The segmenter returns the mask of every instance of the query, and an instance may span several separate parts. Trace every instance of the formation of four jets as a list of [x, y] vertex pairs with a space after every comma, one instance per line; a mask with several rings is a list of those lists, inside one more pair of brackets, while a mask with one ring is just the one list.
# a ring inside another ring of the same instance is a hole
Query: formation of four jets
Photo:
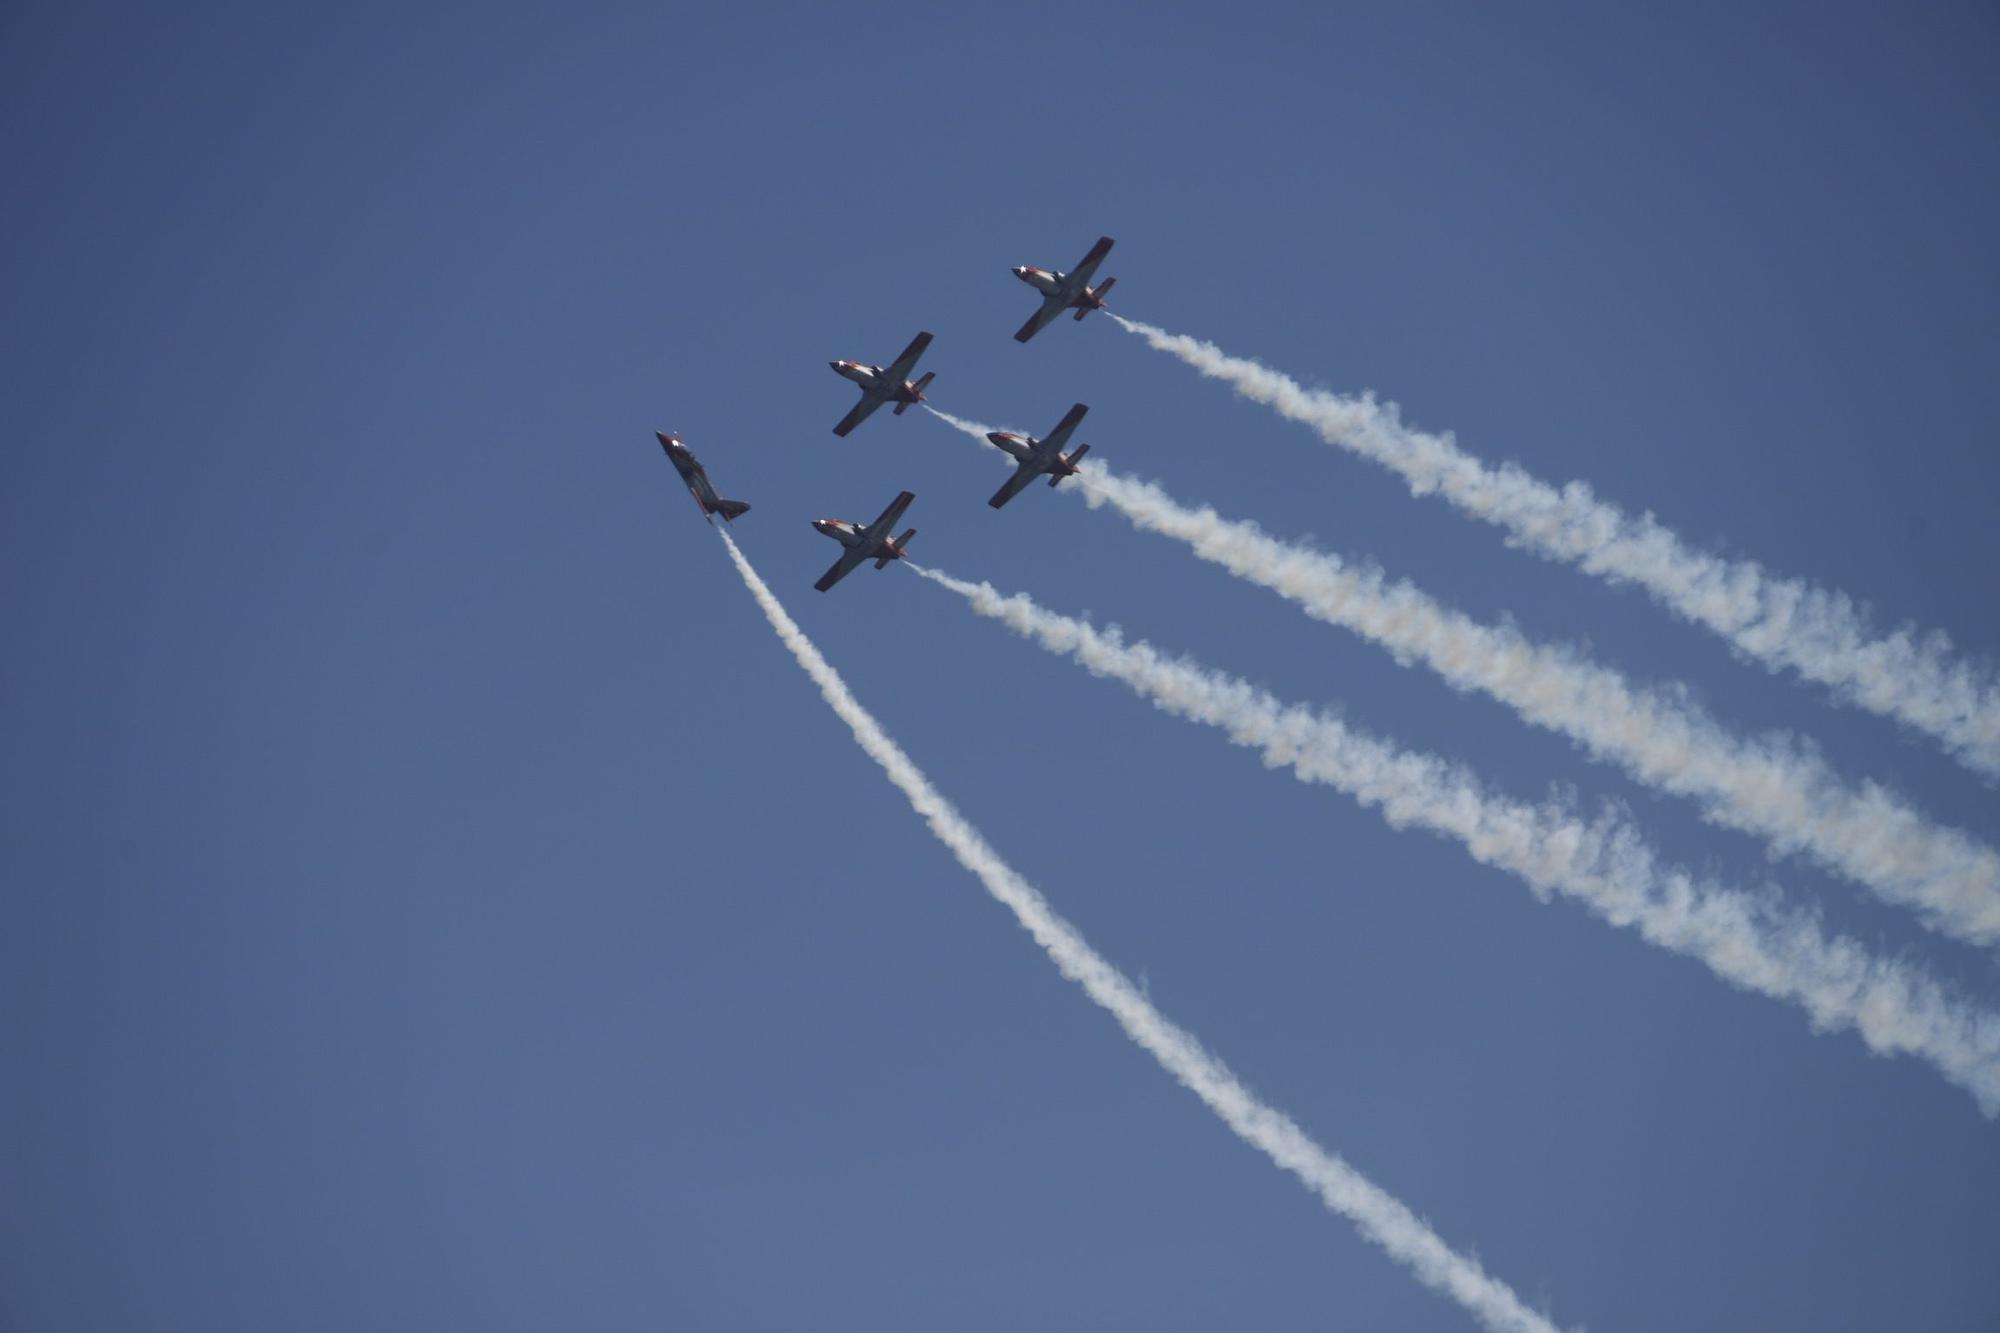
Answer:
[[[838, 359], [829, 363], [837, 374], [861, 386], [861, 399], [832, 429], [842, 438], [884, 404], [893, 403], [895, 416], [924, 401], [933, 371], [913, 381], [908, 378], [933, 338], [921, 331], [887, 368]], [[1078, 402], [1046, 437], [1021, 436], [1010, 432], [989, 432], [987, 439], [1016, 460], [1016, 470], [987, 503], [998, 510], [1039, 476], [1048, 475], [1052, 487], [1075, 473], [1089, 446], [1084, 444], [1065, 454], [1065, 446], [1089, 409]], [[1116, 278], [1092, 288], [1089, 281], [1114, 244], [1111, 238], [1102, 236], [1075, 268], [1065, 272], [1020, 265], [1010, 271], [1042, 294], [1042, 305], [1013, 337], [1024, 344], [1065, 310], [1074, 309], [1079, 322], [1091, 311], [1102, 309]], [[874, 521], [865, 525], [837, 519], [813, 519], [814, 530], [840, 542], [846, 550], [813, 586], [824, 593], [861, 564], [874, 559], [878, 570], [905, 556], [914, 527], [893, 538], [889, 534], [915, 496], [903, 490]], [[706, 518], [718, 514], [728, 522], [750, 509], [748, 503], [720, 498], [700, 461], [675, 434], [660, 432], [655, 435]]]

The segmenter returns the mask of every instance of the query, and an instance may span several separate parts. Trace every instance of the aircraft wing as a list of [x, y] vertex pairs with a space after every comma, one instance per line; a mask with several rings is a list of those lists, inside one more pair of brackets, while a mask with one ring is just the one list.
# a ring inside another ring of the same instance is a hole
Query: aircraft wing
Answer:
[[833, 429], [834, 434], [844, 437], [882, 405], [887, 395], [878, 394], [874, 389], [864, 389], [862, 399], [841, 420]]
[[910, 373], [932, 340], [930, 332], [920, 332], [886, 371], [885, 378], [898, 389], [909, 379]]
[[879, 517], [865, 529], [862, 535], [865, 539], [885, 538], [889, 536], [891, 529], [914, 498], [913, 492], [902, 491], [885, 509]]
[[1069, 300], [1060, 293], [1044, 296], [1042, 307], [1013, 335], [1016, 341], [1025, 343], [1060, 314], [1067, 306]]
[[855, 569], [868, 558], [864, 546], [846, 549], [839, 558], [822, 576], [814, 585], [815, 589], [822, 592], [827, 591]]
[[998, 509], [1003, 507], [1022, 490], [1042, 474], [1044, 470], [1029, 463], [1019, 463], [1015, 472], [989, 500], [989, 506]]
[[708, 502], [703, 498], [700, 490], [694, 482], [689, 480], [687, 489], [705, 518], [712, 527], [713, 521], [710, 516], [711, 512]]
[[1065, 286], [1070, 289], [1071, 298], [1081, 294], [1094, 272], [1111, 250], [1114, 242], [1110, 237], [1101, 237], [1074, 269], [1067, 274]]
[[1037, 452], [1046, 456], [1058, 454], [1064, 449], [1070, 436], [1084, 417], [1088, 409], [1085, 404], [1076, 403], [1051, 433], [1038, 442]]

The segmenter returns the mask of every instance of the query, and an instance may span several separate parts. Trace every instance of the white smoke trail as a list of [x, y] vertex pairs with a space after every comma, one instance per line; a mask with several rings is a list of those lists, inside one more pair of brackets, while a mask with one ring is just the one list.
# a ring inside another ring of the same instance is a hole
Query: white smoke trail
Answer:
[[1113, 1016], [1126, 1033], [1246, 1141], [1304, 1182], [1331, 1210], [1349, 1219], [1365, 1237], [1411, 1269], [1422, 1282], [1451, 1296], [1490, 1329], [1555, 1333], [1555, 1326], [1521, 1302], [1509, 1287], [1485, 1273], [1476, 1261], [1455, 1252], [1413, 1212], [1315, 1142], [1291, 1119], [1263, 1103], [1191, 1035], [1170, 1022], [999, 856], [938, 791], [860, 703], [748, 563], [726, 531], [718, 530], [737, 568], [775, 631], [867, 754], [875, 760], [952, 853], [1012, 913], [1063, 973]]
[[1402, 424], [1396, 405], [1305, 388], [1286, 375], [1202, 341], [1113, 315], [1121, 326], [1241, 394], [1315, 430], [1326, 441], [1387, 466], [1402, 476], [1414, 494], [1440, 493], [1461, 510], [1505, 529], [1511, 543], [1615, 582], [1635, 582], [1671, 611], [1724, 637], [1737, 651], [1775, 671], [1787, 669], [1831, 689], [1838, 698], [1926, 732], [1965, 765], [1989, 777], [2000, 776], [2000, 686], [1990, 665], [1960, 661], [1947, 635], [1905, 626], [1883, 637], [1870, 627], [1864, 612], [1845, 594], [1769, 573], [1759, 564], [1696, 551], [1649, 514], [1632, 516], [1576, 481], [1557, 489], [1512, 464], [1489, 465], [1459, 449], [1450, 435], [1421, 432]]
[[[1953, 828], [1940, 828], [1876, 783], [1852, 790], [1810, 749], [1790, 737], [1735, 738], [1685, 696], [1642, 689], [1569, 647], [1535, 644], [1511, 627], [1486, 625], [1441, 605], [1406, 580], [1393, 582], [1374, 564], [1350, 565], [1335, 556], [1271, 537], [1251, 522], [1224, 519], [1210, 507], [1187, 508], [1156, 484], [1120, 476], [1099, 462], [1086, 461], [1076, 479], [1090, 508], [1110, 504], [1136, 526], [1180, 540], [1200, 557], [1280, 594], [1317, 619], [1344, 627], [1387, 648], [1399, 662], [1421, 661], [1459, 690], [1478, 690], [1512, 707], [1521, 718], [1570, 737], [1601, 761], [1615, 762], [1638, 781], [1698, 801], [1710, 821], [1764, 837], [1778, 852], [1799, 853], [1918, 913], [1932, 928], [1976, 944], [2000, 943], [2000, 853]], [[940, 412], [940, 418], [983, 441], [985, 429]]]
[[1718, 886], [1661, 863], [1625, 821], [1612, 811], [1589, 821], [1560, 806], [1525, 804], [1490, 794], [1468, 770], [1436, 757], [1404, 751], [1305, 707], [1288, 706], [1247, 683], [1046, 609], [1022, 594], [1005, 598], [989, 585], [967, 583], [927, 568], [912, 567], [919, 575], [959, 594], [976, 610], [1056, 654], [1071, 657], [1094, 674], [1120, 680], [1164, 711], [1221, 728], [1234, 743], [1260, 752], [1267, 767], [1289, 767], [1300, 780], [1331, 786], [1380, 811], [1392, 826], [1418, 825], [1463, 843], [1475, 859], [1518, 875], [1541, 898], [1553, 891], [1578, 900], [1613, 925], [1631, 927], [1655, 945], [1698, 959], [1732, 984], [1805, 1008], [1816, 1031], [1853, 1027], [1872, 1051], [1918, 1055], [1973, 1095], [1985, 1116], [2000, 1114], [2000, 1016], [1974, 1008], [1900, 961], [1874, 957], [1852, 940], [1824, 935], [1816, 920], [1759, 897]]
[[[1198, 556], [1283, 596], [1313, 616], [1381, 643], [1403, 664], [1418, 659], [1460, 691], [1479, 691], [1509, 706], [1525, 720], [1563, 735], [1651, 787], [1698, 801], [1711, 822], [1763, 837], [1779, 853], [1800, 853], [1918, 915], [1933, 929], [1978, 945], [2000, 944], [2000, 853], [1953, 829], [1941, 829], [1873, 782], [1850, 790], [1815, 753], [1791, 737], [1738, 740], [1685, 697], [1638, 688], [1573, 648], [1532, 642], [1512, 626], [1493, 626], [1441, 605], [1410, 582], [1392, 582], [1375, 564], [1348, 564], [1333, 554], [1270, 536], [1252, 522], [1223, 518], [1211, 507], [1189, 508], [1152, 482], [1122, 476], [1088, 459], [1078, 477], [1086, 505], [1114, 507], [1134, 525], [1185, 542]], [[950, 425], [985, 440], [978, 423], [935, 412]]]

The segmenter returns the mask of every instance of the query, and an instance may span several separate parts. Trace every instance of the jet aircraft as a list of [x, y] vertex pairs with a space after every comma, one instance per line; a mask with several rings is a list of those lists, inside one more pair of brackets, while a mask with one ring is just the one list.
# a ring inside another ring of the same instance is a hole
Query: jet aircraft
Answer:
[[887, 534], [913, 499], [913, 493], [904, 490], [888, 506], [876, 520], [864, 527], [849, 521], [830, 519], [813, 519], [812, 526], [819, 532], [838, 541], [846, 548], [839, 558], [813, 586], [824, 593], [867, 560], [875, 559], [877, 569], [885, 568], [890, 561], [905, 557], [908, 542], [915, 536], [913, 527], [892, 540]]
[[1105, 308], [1104, 298], [1115, 284], [1116, 278], [1107, 279], [1100, 287], [1090, 288], [1089, 279], [1114, 245], [1111, 237], [1101, 237], [1075, 269], [1067, 273], [1028, 266], [1017, 266], [1010, 271], [1044, 295], [1042, 307], [1013, 335], [1018, 342], [1025, 343], [1066, 309], [1074, 308], [1079, 322], [1092, 310]]
[[1017, 460], [1017, 470], [989, 501], [991, 507], [999, 509], [1040, 475], [1049, 474], [1051, 487], [1077, 472], [1079, 462], [1088, 453], [1089, 445], [1081, 445], [1065, 457], [1063, 447], [1088, 410], [1086, 405], [1077, 402], [1047, 437], [1038, 440], [1008, 432], [990, 432], [987, 439]]
[[862, 399], [833, 429], [833, 433], [843, 437], [886, 402], [895, 401], [894, 414], [901, 415], [912, 405], [925, 400], [924, 389], [934, 377], [934, 372], [928, 372], [912, 383], [905, 379], [932, 340], [930, 332], [920, 332], [889, 367], [872, 366], [845, 360], [834, 360], [829, 364], [840, 376], [861, 385]]
[[677, 435], [656, 431], [656, 437], [703, 513], [705, 517], [718, 513], [730, 522], [752, 507], [744, 502], [721, 498], [711, 483], [701, 462], [681, 441]]

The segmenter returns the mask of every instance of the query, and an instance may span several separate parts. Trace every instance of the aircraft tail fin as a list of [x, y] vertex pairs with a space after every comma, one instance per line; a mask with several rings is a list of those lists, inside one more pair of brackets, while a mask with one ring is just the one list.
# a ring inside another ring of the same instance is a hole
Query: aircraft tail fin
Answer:
[[1095, 298], [1094, 304], [1080, 306], [1077, 310], [1074, 319], [1079, 322], [1093, 309], [1103, 308], [1103, 299], [1115, 285], [1116, 277], [1106, 279], [1103, 283], [1092, 290]]
[[923, 389], [934, 379], [934, 372], [927, 372], [911, 385], [916, 394], [916, 398], [898, 403], [893, 410], [893, 414], [902, 415], [916, 402], [924, 401]]
[[1050, 482], [1051, 488], [1055, 487], [1062, 479], [1070, 473], [1089, 451], [1090, 445], [1084, 444], [1079, 446], [1064, 458], [1064, 462], [1069, 470], [1052, 472]]
[[749, 510], [751, 506], [745, 502], [724, 499], [718, 501], [715, 507], [715, 512], [719, 513], [727, 520], [733, 520]]
[[899, 557], [906, 551], [907, 545], [916, 534], [916, 529], [912, 527], [893, 540], [894, 554], [885, 553], [876, 560], [876, 569], [885, 568], [890, 561]]

